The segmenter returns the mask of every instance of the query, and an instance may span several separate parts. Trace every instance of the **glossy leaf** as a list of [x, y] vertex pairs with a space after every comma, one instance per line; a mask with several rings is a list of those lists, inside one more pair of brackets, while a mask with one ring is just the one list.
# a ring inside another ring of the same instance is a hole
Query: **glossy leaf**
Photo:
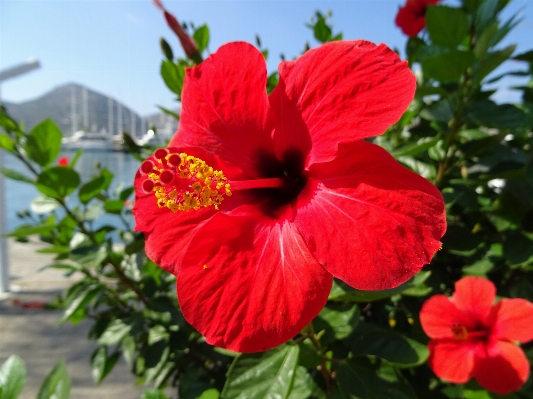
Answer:
[[200, 53], [204, 51], [207, 47], [210, 39], [210, 35], [208, 26], [204, 24], [195, 30], [193, 34], [193, 37], [196, 44]]
[[101, 346], [96, 348], [91, 356], [92, 375], [95, 383], [98, 384], [106, 377], [113, 368], [119, 358], [120, 354], [119, 352], [115, 352], [110, 356], [108, 356], [107, 349], [105, 346]]
[[22, 390], [26, 379], [26, 368], [21, 358], [15, 355], [11, 355], [0, 367], [0, 399], [16, 399]]
[[326, 395], [324, 391], [320, 388], [317, 385], [313, 379], [307, 371], [305, 367], [299, 366], [296, 371], [296, 372], [292, 388], [287, 399], [306, 399], [310, 398], [319, 399], [326, 399]]
[[59, 323], [63, 323], [68, 320], [78, 311], [83, 308], [93, 299], [101, 292], [104, 290], [104, 286], [96, 283], [89, 283], [88, 285], [86, 281], [81, 281], [85, 284], [80, 284], [75, 290], [70, 291], [65, 301], [65, 308], [62, 316]]
[[0, 133], [0, 148], [2, 148], [9, 152], [13, 152], [14, 147], [14, 143], [12, 139], [6, 134], [4, 133]]
[[510, 45], [504, 49], [497, 51], [489, 53], [485, 56], [480, 65], [477, 72], [477, 79], [480, 81], [484, 79], [488, 75], [492, 72], [504, 62], [510, 58], [516, 47], [516, 45]]
[[160, 72], [163, 79], [168, 88], [176, 94], [181, 95], [185, 73], [184, 66], [178, 65], [171, 61], [166, 60], [161, 62]]
[[351, 333], [359, 321], [360, 315], [359, 308], [353, 304], [326, 304], [326, 305], [314, 321], [314, 327], [317, 332], [324, 329], [324, 333], [321, 337], [321, 343], [327, 343], [345, 338]]
[[299, 347], [291, 345], [283, 345], [268, 352], [253, 354], [243, 354], [238, 356], [233, 362], [227, 375], [227, 380], [221, 395], [221, 399], [256, 399], [270, 397], [287, 398], [294, 380], [298, 364]]
[[423, 284], [426, 279], [430, 276], [431, 272], [429, 271], [422, 271], [405, 283], [393, 289], [377, 291], [365, 291], [353, 289], [344, 283], [338, 280], [335, 280], [328, 300], [333, 301], [362, 302], [370, 302], [379, 300], [390, 297], [393, 295], [399, 294], [409, 289], [415, 288]]
[[46, 119], [33, 128], [27, 137], [27, 142], [25, 149], [29, 157], [35, 162], [44, 167], [48, 165], [57, 158], [61, 149], [61, 145], [62, 133], [54, 122], [50, 119]]
[[37, 399], [69, 399], [70, 393], [71, 381], [66, 369], [66, 365], [63, 359], [55, 365], [55, 366], [43, 381], [38, 394]]
[[27, 176], [21, 173], [14, 170], [3, 167], [0, 167], [0, 173], [4, 175], [5, 177], [27, 183], [31, 184], [35, 184], [34, 180]]
[[129, 332], [132, 328], [132, 325], [126, 323], [120, 319], [116, 319], [111, 322], [103, 334], [98, 338], [98, 343], [102, 345], [113, 345], [121, 341]]
[[120, 200], [106, 200], [104, 204], [104, 210], [108, 213], [116, 214], [120, 214], [122, 211], [124, 207], [124, 201]]
[[78, 186], [80, 182], [80, 178], [77, 172], [72, 169], [58, 166], [44, 170], [39, 176], [36, 183], [36, 187], [44, 194], [52, 198], [61, 199], [73, 192]]
[[168, 398], [165, 394], [165, 393], [157, 389], [149, 389], [144, 391], [141, 397], [141, 399], [168, 399]]
[[455, 49], [448, 52], [440, 54], [427, 58], [422, 61], [422, 65], [424, 73], [433, 78], [441, 82], [448, 82], [458, 80], [461, 76], [474, 61], [474, 53]]
[[350, 337], [346, 341], [355, 356], [372, 355], [384, 359], [398, 367], [413, 367], [421, 364], [425, 362], [429, 354], [427, 347], [414, 340], [392, 330], [379, 328], [368, 323], [361, 323]]
[[381, 366], [373, 365], [364, 359], [351, 359], [346, 362], [341, 364], [337, 371], [337, 386], [340, 394], [340, 398], [347, 399], [415, 399], [416, 396], [408, 384], [399, 373], [389, 366]]
[[90, 200], [97, 196], [101, 191], [105, 189], [106, 183], [106, 178], [103, 176], [99, 176], [82, 185], [79, 190], [78, 195], [79, 199], [83, 204], [87, 204]]
[[[425, 17], [427, 30], [433, 43], [437, 45], [454, 48], [460, 44], [468, 33], [469, 24], [467, 16], [461, 9], [444, 6], [435, 6], [433, 7], [428, 7]], [[449, 22], [453, 20], [453, 24]]]

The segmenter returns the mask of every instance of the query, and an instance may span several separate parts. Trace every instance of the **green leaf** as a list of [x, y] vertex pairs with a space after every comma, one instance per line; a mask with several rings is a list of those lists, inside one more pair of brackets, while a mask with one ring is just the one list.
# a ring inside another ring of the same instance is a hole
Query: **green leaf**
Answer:
[[149, 389], [144, 391], [141, 397], [141, 399], [168, 399], [168, 397], [161, 391], [157, 389]]
[[68, 320], [77, 312], [82, 309], [104, 289], [104, 286], [97, 283], [91, 283], [87, 284], [84, 280], [84, 284], [79, 285], [77, 289], [70, 291], [65, 301], [65, 306], [62, 317], [59, 322], [61, 324]]
[[426, 151], [433, 146], [440, 140], [440, 136], [433, 137], [425, 137], [420, 139], [415, 142], [412, 142], [394, 150], [390, 153], [395, 157], [406, 156], [413, 156]]
[[492, 72], [505, 61], [509, 59], [514, 51], [517, 45], [510, 45], [504, 49], [497, 51], [489, 53], [485, 56], [478, 67], [477, 72], [476, 78], [478, 82], [481, 82], [488, 74]]
[[41, 234], [45, 235], [53, 230], [57, 227], [53, 224], [49, 223], [41, 223], [43, 224], [31, 225], [23, 225], [18, 227], [13, 231], [6, 236], [20, 238], [30, 236], [28, 235]]
[[221, 395], [222, 399], [262, 399], [268, 397], [287, 398], [292, 387], [298, 365], [299, 346], [283, 345], [267, 352], [251, 354], [241, 354], [234, 360], [228, 372], [226, 383]]
[[528, 162], [526, 165], [525, 174], [526, 178], [529, 182], [529, 183], [533, 185], [533, 156]]
[[91, 245], [83, 244], [71, 249], [70, 255], [70, 259], [75, 262], [83, 266], [90, 268], [95, 267], [99, 265], [106, 259], [107, 255], [107, 251], [105, 246]]
[[422, 285], [429, 277], [431, 273], [430, 271], [421, 271], [404, 284], [392, 289], [377, 291], [365, 291], [353, 289], [346, 284], [338, 280], [335, 280], [331, 291], [328, 300], [332, 301], [349, 302], [370, 302], [387, 298], [393, 295], [399, 294], [405, 291], [416, 288]]
[[9, 152], [13, 152], [14, 148], [14, 143], [12, 139], [8, 135], [4, 133], [0, 133], [0, 148], [2, 148]]
[[207, 47], [210, 39], [210, 35], [208, 26], [204, 24], [195, 30], [193, 34], [193, 37], [196, 44], [200, 53], [204, 51]]
[[161, 62], [160, 73], [164, 81], [168, 88], [179, 96], [182, 90], [185, 73], [184, 67], [176, 64], [171, 61], [165, 60]]
[[498, 2], [500, 0], [485, 0], [478, 9], [476, 13], [475, 20], [475, 25], [477, 30], [479, 31], [483, 29], [495, 20], [497, 10]]
[[424, 74], [441, 82], [457, 81], [461, 76], [473, 63], [475, 58], [473, 52], [454, 49], [447, 52], [426, 58], [421, 62]]
[[112, 370], [120, 356], [119, 352], [115, 352], [109, 357], [107, 353], [107, 348], [104, 346], [100, 346], [93, 351], [91, 358], [91, 363], [93, 380], [97, 384], [101, 383], [103, 380], [109, 373]]
[[461, 251], [471, 251], [477, 248], [483, 241], [483, 237], [479, 234], [474, 234], [469, 230], [463, 227], [456, 225], [449, 225], [445, 234], [442, 239], [443, 247], [448, 250]]
[[359, 308], [354, 304], [344, 303], [340, 304], [327, 304], [326, 305], [314, 321], [314, 327], [316, 331], [325, 331], [321, 338], [321, 342], [325, 343], [329, 343], [335, 340], [340, 340], [350, 335], [357, 324], [358, 324], [360, 316]]
[[425, 362], [429, 354], [427, 347], [412, 339], [391, 330], [379, 328], [369, 323], [360, 323], [352, 335], [345, 340], [351, 349], [354, 356], [372, 355], [384, 359], [398, 367], [413, 367], [421, 364]]
[[29, 157], [38, 164], [44, 167], [48, 165], [57, 158], [60, 152], [61, 148], [62, 133], [54, 122], [50, 119], [46, 119], [33, 128], [27, 137], [27, 141], [25, 149]]
[[469, 30], [468, 17], [461, 9], [444, 6], [431, 6], [427, 8], [425, 17], [426, 21], [426, 28], [433, 44], [454, 48], [458, 46], [463, 41]]
[[57, 363], [50, 373], [46, 377], [41, 386], [38, 394], [37, 399], [69, 399], [71, 383], [66, 368], [65, 360], [62, 360]]
[[168, 115], [173, 117], [178, 120], [180, 119], [180, 117], [177, 113], [159, 105], [157, 105], [157, 109], [158, 108], [164, 113]]
[[340, 397], [344, 399], [416, 399], [416, 396], [409, 385], [397, 371], [388, 366], [381, 366], [373, 365], [363, 359], [352, 359], [340, 364], [337, 373], [337, 386], [340, 393]]
[[319, 42], [324, 43], [330, 41], [332, 37], [332, 32], [331, 28], [327, 23], [325, 17], [321, 13], [317, 11], [315, 15], [316, 15], [317, 20], [314, 25], [310, 25], [313, 29], [314, 36]]
[[81, 186], [78, 193], [78, 197], [83, 204], [87, 204], [90, 200], [97, 196], [101, 191], [105, 189], [106, 182], [106, 178], [103, 176], [99, 176]]
[[198, 398], [199, 399], [218, 399], [220, 395], [219, 391], [216, 389], [214, 387], [203, 392]]
[[517, 231], [511, 231], [506, 234], [505, 239], [503, 243], [503, 254], [506, 259], [512, 264], [520, 264], [525, 262], [533, 258], [533, 241], [524, 235]]
[[35, 181], [29, 177], [16, 171], [4, 167], [0, 167], [0, 173], [1, 173], [6, 177], [11, 179], [20, 181], [25, 182], [31, 184], [35, 184]]
[[305, 367], [299, 366], [296, 371], [294, 380], [293, 385], [289, 394], [288, 399], [307, 399], [311, 397], [314, 399], [326, 399], [326, 395], [324, 391], [318, 387], [314, 380], [307, 371]]
[[173, 52], [171, 47], [166, 40], [162, 37], [160, 39], [160, 47], [167, 60], [172, 61], [174, 58]]
[[44, 194], [52, 198], [61, 199], [74, 191], [78, 186], [80, 182], [80, 178], [77, 172], [72, 169], [58, 166], [44, 170], [39, 176], [36, 183], [36, 187]]
[[124, 205], [124, 201], [120, 200], [106, 200], [104, 204], [104, 210], [108, 213], [116, 214], [120, 214], [122, 212]]
[[527, 120], [527, 116], [524, 111], [512, 104], [496, 104], [489, 100], [485, 100], [473, 104], [466, 110], [466, 114], [474, 123], [491, 128], [504, 129], [526, 128], [528, 124]]
[[491, 42], [493, 38], [496, 34], [498, 30], [498, 21], [494, 21], [494, 22], [490, 24], [487, 28], [482, 31], [478, 39], [475, 44], [474, 51], [476, 58], [481, 59], [486, 53], [491, 46]]
[[26, 369], [23, 361], [17, 355], [12, 355], [4, 362], [0, 368], [0, 399], [16, 399], [22, 390], [26, 379]]
[[132, 325], [126, 323], [120, 319], [114, 319], [109, 325], [102, 335], [99, 338], [97, 342], [102, 345], [113, 345], [121, 341], [129, 332], [132, 328]]

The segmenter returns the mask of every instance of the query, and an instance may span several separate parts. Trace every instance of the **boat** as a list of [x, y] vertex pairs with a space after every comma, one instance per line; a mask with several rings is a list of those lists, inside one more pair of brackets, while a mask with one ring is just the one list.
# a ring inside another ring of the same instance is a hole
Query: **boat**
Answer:
[[115, 151], [115, 144], [110, 135], [104, 132], [86, 132], [82, 130], [78, 130], [71, 137], [64, 137], [62, 140], [62, 148], [65, 150], [80, 150], [80, 149], [88, 151]]

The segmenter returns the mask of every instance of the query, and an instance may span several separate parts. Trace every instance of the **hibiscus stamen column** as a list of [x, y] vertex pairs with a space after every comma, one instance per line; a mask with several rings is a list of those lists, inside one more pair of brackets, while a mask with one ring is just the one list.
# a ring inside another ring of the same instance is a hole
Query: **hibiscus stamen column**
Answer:
[[160, 208], [166, 207], [174, 212], [181, 211], [197, 210], [203, 207], [213, 206], [217, 211], [223, 199], [232, 195], [232, 191], [246, 190], [262, 188], [282, 188], [286, 183], [284, 178], [271, 178], [237, 181], [229, 181], [222, 171], [216, 170], [200, 159], [185, 153], [179, 153], [173, 148], [163, 148], [155, 151], [152, 159], [147, 159], [141, 164], [140, 172], [148, 177], [142, 184], [143, 190], [148, 193], [153, 193], [157, 199], [157, 203]]

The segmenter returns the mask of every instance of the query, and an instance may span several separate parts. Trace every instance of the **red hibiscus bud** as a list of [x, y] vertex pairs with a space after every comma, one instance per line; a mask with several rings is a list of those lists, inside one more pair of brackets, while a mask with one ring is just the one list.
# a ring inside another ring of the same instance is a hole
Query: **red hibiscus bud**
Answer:
[[395, 19], [395, 23], [407, 36], [412, 37], [416, 36], [425, 26], [425, 16], [428, 5], [433, 5], [439, 2], [441, 0], [407, 0], [406, 4], [399, 9]]
[[174, 15], [168, 12], [164, 7], [161, 0], [154, 0], [154, 5], [162, 11], [163, 11], [165, 19], [168, 25], [178, 37], [178, 38], [183, 49], [188, 57], [197, 63], [201, 63], [202, 59], [201, 55], [193, 39], [187, 34]]
[[64, 156], [58, 159], [58, 165], [60, 166], [64, 166], [64, 167], [68, 166], [69, 162], [69, 161], [68, 157]]

